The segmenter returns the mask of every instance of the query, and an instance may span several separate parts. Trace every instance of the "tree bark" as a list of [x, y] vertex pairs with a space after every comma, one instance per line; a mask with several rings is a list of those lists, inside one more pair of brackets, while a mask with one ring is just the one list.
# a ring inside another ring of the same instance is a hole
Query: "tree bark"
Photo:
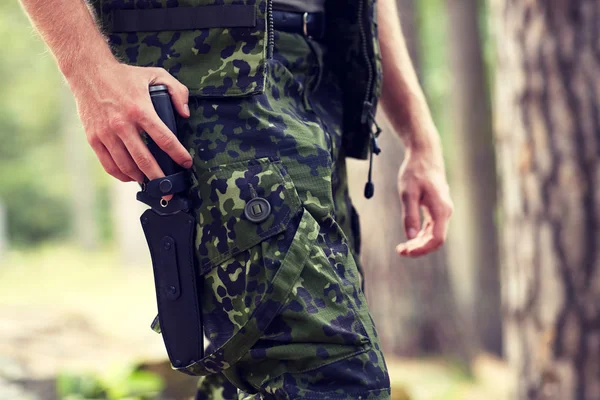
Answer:
[[600, 2], [583, 0], [520, 1], [495, 0], [493, 4], [498, 41], [497, 46], [498, 62], [495, 99], [497, 108], [495, 121], [498, 165], [501, 173], [502, 212], [503, 228], [502, 259], [505, 347], [509, 361], [517, 370], [519, 378], [519, 399], [595, 400], [600, 398], [600, 193], [596, 188], [600, 180], [600, 118], [598, 114], [600, 87], [598, 80], [600, 76]]
[[453, 144], [452, 148], [450, 184], [455, 205], [455, 211], [449, 237], [448, 249], [458, 301], [477, 337], [482, 349], [500, 356], [502, 347], [498, 250], [498, 238], [495, 220], [497, 190], [489, 94], [487, 88], [481, 33], [479, 26], [479, 0], [445, 0], [449, 18], [450, 55], [452, 74], [452, 86], [449, 103], [452, 113], [451, 135]]
[[415, 0], [397, 0], [396, 2], [403, 33], [412, 62], [420, 79], [421, 61], [419, 54], [419, 38], [417, 22], [417, 9]]

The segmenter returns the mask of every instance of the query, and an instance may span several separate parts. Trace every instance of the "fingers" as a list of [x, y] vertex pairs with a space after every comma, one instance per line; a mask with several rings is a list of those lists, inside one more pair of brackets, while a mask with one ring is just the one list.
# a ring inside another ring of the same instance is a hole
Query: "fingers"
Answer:
[[[149, 180], [153, 180], [159, 178], [164, 177], [165, 175], [139, 134], [140, 133], [128, 135], [123, 137], [123, 142], [137, 166], [140, 168]], [[173, 195], [162, 196], [163, 199], [168, 201], [172, 199]]]
[[405, 190], [401, 193], [402, 205], [402, 211], [404, 218], [404, 226], [406, 235], [408, 239], [412, 239], [416, 237], [420, 227], [419, 202], [419, 192], [416, 190]]
[[430, 229], [425, 229], [420, 232], [416, 238], [398, 246], [397, 251], [401, 256], [415, 257], [419, 257], [430, 253], [440, 248], [443, 243], [434, 238]]
[[[134, 128], [128, 133], [123, 133], [119, 136], [123, 142], [116, 146], [121, 148], [118, 151], [119, 157], [124, 157], [123, 152], [129, 158], [131, 163], [137, 167], [140, 171], [138, 176], [141, 176], [141, 180], [136, 179], [137, 182], [143, 182], [143, 176], [145, 175], [149, 180], [153, 180], [165, 176], [165, 175], [148, 148], [135, 128]], [[169, 195], [167, 196], [163, 196], [163, 199], [169, 201], [174, 195]], [[123, 167], [119, 166], [118, 168], [122, 171]]]
[[139, 126], [153, 139], [155, 143], [173, 159], [177, 163], [185, 168], [190, 168], [192, 165], [192, 157], [172, 131], [168, 128], [158, 116], [150, 104], [144, 113], [144, 117], [139, 120]]
[[138, 131], [133, 126], [128, 133], [120, 135], [121, 140], [137, 166], [150, 181], [164, 176], [164, 174], [162, 170], [151, 153], [147, 146], [142, 139]]
[[88, 142], [94, 150], [106, 172], [120, 180], [125, 182], [132, 181], [143, 182], [143, 175], [126, 150], [124, 146], [116, 136], [111, 133], [112, 129], [119, 130], [124, 129], [125, 125], [119, 120], [115, 119], [108, 122], [110, 127], [95, 135], [90, 135]]
[[118, 64], [117, 69], [111, 72], [109, 80], [99, 79], [104, 86], [103, 97], [99, 98], [95, 93], [80, 93], [77, 97], [78, 108], [90, 144], [94, 149], [105, 170], [111, 175], [122, 181], [134, 181], [143, 182], [145, 174], [150, 180], [164, 177], [163, 172], [140, 136], [140, 130], [145, 130], [155, 143], [177, 163], [185, 168], [192, 167], [192, 157], [175, 135], [160, 119], [153, 107], [148, 90], [148, 85], [163, 84], [167, 86], [175, 109], [182, 117], [189, 117], [190, 113], [188, 105], [189, 92], [187, 88], [165, 70], [161, 68], [136, 67]]
[[429, 222], [428, 226], [424, 226], [415, 239], [410, 240], [407, 242], [399, 245], [396, 250], [399, 255], [411, 257], [419, 257], [428, 254], [440, 248], [443, 242], [434, 237], [432, 230], [433, 224]]
[[190, 114], [188, 103], [189, 101], [189, 92], [188, 88], [171, 75], [169, 72], [161, 68], [154, 68], [156, 76], [150, 84], [163, 84], [167, 86], [174, 106], [178, 113], [183, 117], [188, 118]]
[[123, 174], [129, 177], [133, 180], [139, 183], [144, 182], [144, 175], [132, 158], [127, 149], [121, 141], [116, 140], [106, 143], [105, 145], [113, 160], [116, 165], [121, 172]]
[[434, 194], [428, 194], [422, 201], [426, 216], [424, 226], [415, 238], [397, 246], [396, 250], [400, 255], [412, 257], [418, 257], [432, 252], [440, 248], [444, 243], [446, 239], [449, 220], [452, 213], [452, 205], [450, 201], [444, 199], [436, 193]]
[[446, 241], [449, 222], [449, 220], [452, 214], [452, 206], [441, 199], [429, 205], [426, 204], [431, 214], [433, 223], [432, 232], [432, 239], [433, 243], [432, 246], [435, 246], [435, 249], [439, 248]]
[[123, 182], [130, 182], [135, 180], [121, 172], [115, 163], [106, 147], [99, 141], [93, 143], [90, 143], [98, 158], [105, 171], [110, 175]]

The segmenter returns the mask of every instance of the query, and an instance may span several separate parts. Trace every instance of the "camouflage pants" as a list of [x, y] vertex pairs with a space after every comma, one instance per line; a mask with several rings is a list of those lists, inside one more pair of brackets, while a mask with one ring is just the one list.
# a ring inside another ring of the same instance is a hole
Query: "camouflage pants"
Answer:
[[376, 331], [361, 288], [356, 255], [358, 232], [348, 193], [344, 155], [340, 147], [342, 114], [341, 91], [334, 75], [329, 69], [326, 48], [295, 34], [276, 32], [274, 56], [267, 62], [267, 80], [264, 92], [245, 97], [190, 98], [191, 117], [180, 125], [185, 144], [194, 157], [192, 198], [198, 224], [196, 247], [203, 291], [201, 296], [205, 335], [212, 342], [205, 358], [186, 368], [192, 374], [207, 375], [200, 383], [196, 399], [390, 399], [389, 379]]

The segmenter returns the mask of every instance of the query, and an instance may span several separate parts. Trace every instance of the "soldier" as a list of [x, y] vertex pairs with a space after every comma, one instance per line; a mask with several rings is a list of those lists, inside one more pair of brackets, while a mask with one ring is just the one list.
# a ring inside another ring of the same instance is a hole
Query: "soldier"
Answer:
[[[378, 97], [407, 150], [398, 180], [408, 241], [395, 249], [402, 256], [421, 256], [442, 246], [452, 208], [438, 136], [406, 50], [394, 0], [380, 0], [377, 14], [375, 0], [92, 0], [91, 9], [81, 0], [21, 0], [31, 19], [50, 48], [75, 97], [87, 138], [107, 172], [123, 182], [160, 178], [164, 174], [145, 146], [141, 133], [145, 132], [175, 161], [192, 172], [193, 184], [189, 194], [198, 224], [195, 241], [204, 331], [211, 343], [205, 358], [174, 368], [190, 374], [213, 377], [199, 392], [198, 398], [221, 379], [230, 383], [210, 397], [256, 399], [390, 399], [390, 384], [381, 348], [360, 284], [358, 261], [358, 219], [348, 196], [345, 157], [368, 158], [379, 152], [374, 118]], [[147, 88], [152, 84], [167, 85], [177, 114], [181, 143], [154, 113]], [[372, 196], [370, 175], [364, 194]], [[425, 216], [421, 225], [419, 207]]]

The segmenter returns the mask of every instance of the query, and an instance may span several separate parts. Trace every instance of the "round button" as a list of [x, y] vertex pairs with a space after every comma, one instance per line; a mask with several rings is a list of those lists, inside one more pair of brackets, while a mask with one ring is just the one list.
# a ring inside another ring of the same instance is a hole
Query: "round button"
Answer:
[[271, 205], [266, 199], [259, 197], [250, 200], [247, 203], [244, 210], [245, 215], [248, 220], [254, 223], [260, 223], [266, 220], [269, 216], [271, 212]]
[[159, 184], [159, 188], [162, 193], [167, 193], [171, 190], [173, 186], [171, 181], [168, 179], [163, 179]]

